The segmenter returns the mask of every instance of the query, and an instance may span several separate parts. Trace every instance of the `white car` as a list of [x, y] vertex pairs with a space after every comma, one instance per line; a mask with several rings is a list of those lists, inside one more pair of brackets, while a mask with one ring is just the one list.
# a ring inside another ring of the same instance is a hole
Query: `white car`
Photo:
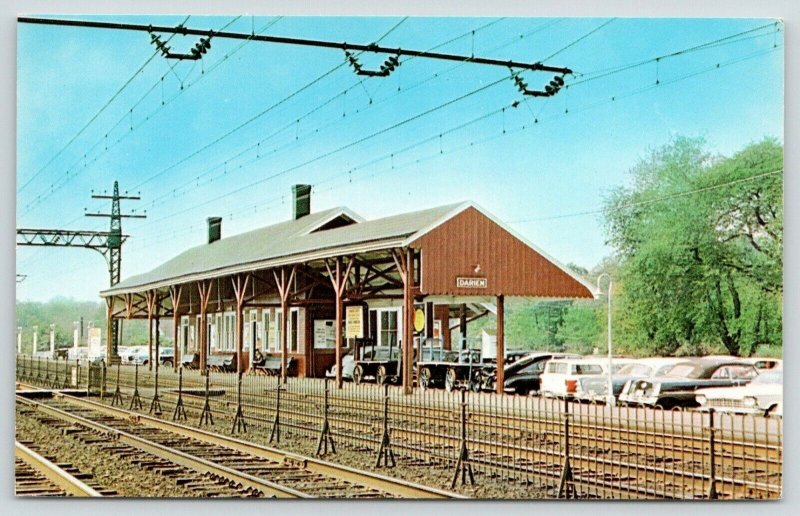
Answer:
[[759, 372], [767, 370], [774, 370], [783, 369], [783, 363], [781, 359], [771, 358], [747, 358], [743, 360], [752, 364]]
[[142, 362], [142, 358], [146, 359], [148, 356], [148, 350], [147, 346], [134, 346], [129, 348], [125, 354], [121, 356], [123, 363], [134, 364], [138, 363], [141, 364]]
[[553, 359], [548, 361], [540, 378], [540, 393], [546, 397], [574, 397], [580, 399], [590, 397], [583, 387], [582, 382], [587, 379], [594, 379], [606, 373], [606, 360], [599, 358], [586, 358]]
[[783, 394], [783, 369], [761, 371], [748, 385], [736, 387], [726, 387], [699, 389], [696, 392], [696, 400], [701, 408], [712, 408], [716, 411], [745, 414], [782, 416]]

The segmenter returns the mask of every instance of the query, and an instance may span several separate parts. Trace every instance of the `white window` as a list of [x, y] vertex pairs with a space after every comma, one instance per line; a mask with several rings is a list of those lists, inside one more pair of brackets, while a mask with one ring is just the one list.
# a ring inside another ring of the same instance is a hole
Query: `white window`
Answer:
[[234, 351], [236, 346], [235, 344], [236, 334], [236, 317], [235, 313], [229, 312], [224, 314], [224, 330], [221, 349], [227, 351]]
[[271, 322], [271, 310], [265, 309], [262, 314], [262, 347], [258, 348], [263, 352], [270, 351], [272, 348], [274, 340], [274, 335], [270, 332], [274, 325]]
[[402, 340], [402, 316], [401, 318], [402, 309], [398, 307], [392, 307], [388, 308], [383, 308], [373, 309], [376, 313], [375, 320], [377, 324], [376, 335], [377, 340], [376, 344], [380, 346], [398, 346]]
[[[303, 327], [302, 322], [304, 319], [303, 314], [299, 308], [295, 307], [290, 309], [290, 316], [287, 322], [287, 333], [288, 337], [287, 344], [288, 353], [301, 353], [303, 350], [302, 342], [303, 336]], [[283, 314], [281, 309], [276, 309], [274, 336], [275, 337], [274, 350], [280, 353], [282, 344], [281, 338], [282, 324], [282, 320]]]

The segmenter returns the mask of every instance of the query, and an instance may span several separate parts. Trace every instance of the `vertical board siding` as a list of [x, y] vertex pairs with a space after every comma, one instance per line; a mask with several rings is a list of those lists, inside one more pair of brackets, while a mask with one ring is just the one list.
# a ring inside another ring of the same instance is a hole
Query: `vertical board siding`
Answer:
[[[412, 247], [422, 250], [421, 290], [427, 295], [492, 296], [500, 295], [513, 296], [572, 298], [591, 298], [592, 294], [588, 288], [553, 263], [474, 208], [470, 207], [412, 243]], [[487, 288], [456, 288], [457, 277], [487, 278]], [[476, 274], [474, 267], [479, 264], [482, 269]]]

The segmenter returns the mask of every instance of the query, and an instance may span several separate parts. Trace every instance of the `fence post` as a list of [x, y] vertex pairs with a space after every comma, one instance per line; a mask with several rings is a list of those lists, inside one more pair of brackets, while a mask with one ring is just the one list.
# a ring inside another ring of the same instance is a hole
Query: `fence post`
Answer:
[[384, 383], [384, 399], [383, 422], [383, 434], [375, 466], [375, 467], [380, 467], [383, 460], [383, 467], [395, 467], [396, 465], [395, 457], [391, 446], [389, 426], [389, 385]]
[[710, 483], [708, 491], [708, 499], [718, 499], [718, 494], [716, 488], [716, 447], [715, 438], [716, 430], [714, 422], [714, 414], [715, 412], [713, 408], [709, 408], [708, 412], [709, 414], [709, 467]]
[[242, 380], [242, 372], [237, 372], [237, 411], [232, 426], [231, 433], [243, 432], [247, 433], [247, 425], [243, 413], [241, 398]]
[[461, 474], [461, 484], [465, 486], [468, 475], [471, 485], [475, 485], [472, 466], [469, 460], [469, 454], [467, 444], [467, 403], [466, 399], [467, 394], [465, 390], [460, 391], [461, 396], [460, 407], [460, 421], [461, 425], [460, 432], [460, 451], [451, 485], [451, 489], [455, 488], [460, 472]]
[[185, 421], [187, 418], [182, 398], [182, 385], [183, 367], [181, 364], [179, 367], [179, 375], [178, 396], [172, 419], [173, 421], [177, 420], [181, 420]]
[[121, 360], [118, 360], [117, 363], [116, 386], [115, 391], [112, 398], [111, 404], [112, 406], [123, 405], [122, 397], [120, 387], [120, 364]]
[[45, 373], [44, 382], [47, 386], [50, 378], [49, 375], [49, 357], [45, 357]]
[[51, 384], [51, 388], [54, 389], [58, 389], [60, 385], [59, 382], [58, 356], [55, 357], [55, 362], [54, 371], [55, 375], [53, 380]]
[[107, 368], [106, 364], [105, 359], [102, 359], [101, 362], [102, 367], [101, 374], [100, 397], [101, 401], [103, 400], [106, 392], [107, 376]]
[[324, 383], [325, 387], [324, 393], [323, 422], [316, 453], [319, 456], [327, 455], [329, 444], [332, 453], [336, 453], [335, 446], [330, 429], [328, 414], [329, 408], [329, 380], [326, 378]]
[[149, 413], [158, 416], [162, 415], [162, 408], [160, 403], [160, 399], [158, 390], [159, 384], [159, 371], [160, 361], [159, 357], [155, 357], [154, 395], [151, 402]]
[[131, 401], [130, 405], [129, 410], [140, 410], [144, 407], [140, 397], [138, 389], [138, 369], [139, 365], [138, 362], [135, 366], [135, 370], [134, 391]]
[[205, 399], [203, 408], [201, 413], [199, 422], [199, 426], [203, 426], [203, 424], [207, 424], [214, 425], [213, 419], [213, 415], [211, 410], [209, 398], [209, 387], [210, 369], [206, 365], [205, 372]]
[[275, 416], [269, 440], [271, 444], [275, 439], [275, 442], [280, 442], [280, 396], [282, 388], [281, 385], [280, 378], [276, 377], [277, 381], [276, 394], [276, 401]]
[[69, 386], [70, 378], [69, 379], [70, 373], [68, 356], [65, 360], [64, 379], [62, 388], [66, 390]]
[[573, 473], [570, 460], [570, 419], [571, 415], [569, 411], [569, 396], [566, 396], [564, 400], [563, 425], [563, 439], [564, 461], [558, 487], [557, 498], [575, 498], [575, 487], [573, 483]]

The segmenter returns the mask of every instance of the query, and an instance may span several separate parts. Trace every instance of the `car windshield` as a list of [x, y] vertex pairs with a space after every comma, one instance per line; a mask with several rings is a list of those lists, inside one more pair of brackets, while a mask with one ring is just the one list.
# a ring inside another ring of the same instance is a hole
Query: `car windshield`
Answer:
[[783, 380], [783, 371], [770, 371], [768, 372], [763, 372], [754, 378], [751, 384], [781, 384]]
[[699, 377], [702, 372], [702, 368], [698, 366], [691, 364], [677, 364], [665, 372], [666, 376], [685, 378], [695, 378]]
[[649, 376], [652, 372], [652, 368], [644, 364], [631, 363], [625, 365], [618, 370], [617, 374], [624, 376]]

